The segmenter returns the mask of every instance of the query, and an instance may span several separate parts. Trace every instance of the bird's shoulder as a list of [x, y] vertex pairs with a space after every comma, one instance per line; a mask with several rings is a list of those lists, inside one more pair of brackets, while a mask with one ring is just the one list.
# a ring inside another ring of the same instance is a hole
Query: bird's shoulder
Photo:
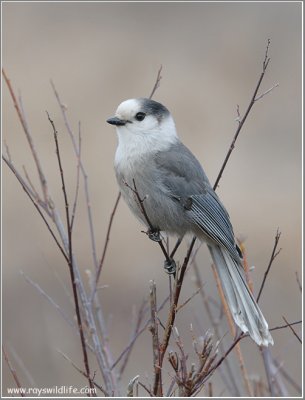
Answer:
[[188, 148], [182, 143], [182, 142], [178, 141], [171, 145], [170, 148], [165, 151], [160, 151], [154, 154], [154, 161], [156, 166], [161, 173], [163, 183], [168, 187], [168, 189], [180, 195], [185, 193], [189, 195], [203, 194], [211, 188], [209, 181], [200, 163]]

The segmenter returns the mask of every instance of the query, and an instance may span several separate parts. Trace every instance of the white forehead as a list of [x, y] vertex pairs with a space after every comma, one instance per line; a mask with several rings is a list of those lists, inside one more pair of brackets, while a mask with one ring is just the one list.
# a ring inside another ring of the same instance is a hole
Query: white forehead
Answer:
[[136, 99], [129, 99], [127, 100], [122, 102], [118, 107], [116, 113], [116, 115], [122, 118], [127, 119], [133, 116], [138, 112], [140, 111], [141, 106], [140, 102]]

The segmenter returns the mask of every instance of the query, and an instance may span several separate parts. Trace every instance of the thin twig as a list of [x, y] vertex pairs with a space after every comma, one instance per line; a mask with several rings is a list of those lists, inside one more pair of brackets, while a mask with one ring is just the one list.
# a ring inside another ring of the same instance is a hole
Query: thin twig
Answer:
[[207, 381], [214, 372], [223, 362], [228, 356], [235, 347], [239, 342], [242, 339], [247, 336], [243, 333], [241, 333], [234, 341], [225, 353], [211, 369], [205, 378], [203, 383]]
[[302, 320], [298, 320], [300, 321], [297, 321], [287, 324], [274, 327], [269, 329], [269, 331], [273, 331], [278, 330], [289, 327], [291, 328], [291, 326], [298, 325], [302, 323]]
[[4, 144], [6, 152], [7, 157], [10, 162], [11, 164], [12, 162], [12, 160], [10, 152], [9, 147], [6, 141], [4, 139]]
[[40, 286], [40, 285], [35, 282], [21, 270], [20, 271], [21, 275], [25, 278], [25, 280], [37, 290], [43, 297], [47, 299], [47, 300], [59, 313], [66, 322], [73, 328], [77, 328], [73, 320], [69, 318], [69, 317], [61, 307], [55, 302], [53, 298], [48, 295]]
[[[160, 362], [160, 347], [158, 330], [157, 313], [156, 287], [155, 281], [150, 281], [150, 300], [151, 316], [151, 320], [150, 331], [152, 335], [153, 361], [155, 377], [159, 374], [161, 369]], [[154, 386], [153, 391], [158, 397], [163, 397], [162, 384], [161, 377], [160, 375], [160, 380], [154, 379]]]
[[291, 325], [291, 323], [290, 325], [284, 316], [282, 317], [283, 319], [289, 327], [290, 328], [292, 332], [301, 344], [302, 344], [302, 340]]
[[[125, 355], [126, 353], [130, 351], [131, 347], [133, 346], [135, 342], [142, 333], [146, 330], [149, 325], [151, 321], [151, 318], [149, 318], [144, 325], [138, 332], [131, 340], [130, 342], [121, 353], [113, 364], [110, 369], [113, 370], [113, 369], [121, 360]], [[165, 305], [169, 300], [169, 296], [168, 295], [159, 307], [157, 311], [158, 313], [163, 309]]]
[[9, 350], [9, 351], [16, 362], [20, 369], [23, 373], [27, 379], [31, 387], [36, 387], [38, 386], [32, 376], [30, 372], [19, 355], [17, 353], [14, 347], [10, 344], [8, 344]]
[[149, 389], [148, 390], [147, 386], [142, 383], [143, 382], [138, 381], [139, 386], [141, 386], [151, 397], [155, 397], [154, 393]]
[[268, 275], [273, 262], [277, 255], [280, 253], [281, 249], [281, 247], [277, 252], [277, 249], [279, 241], [281, 234], [282, 233], [278, 231], [280, 230], [277, 230], [275, 238], [274, 246], [272, 252], [269, 263], [266, 270], [264, 274], [263, 280], [261, 284], [259, 292], [256, 300], [258, 304], [260, 298]]
[[[94, 345], [94, 352], [102, 375], [109, 393], [117, 393], [117, 382], [116, 377], [110, 369], [111, 362], [106, 351], [105, 346], [102, 346], [98, 334], [92, 307], [88, 300], [87, 296], [77, 263], [76, 259], [72, 255], [73, 264], [75, 271], [75, 281], [78, 287], [80, 297], [88, 326]], [[45, 186], [44, 198], [46, 198], [45, 193], [47, 193], [47, 201], [36, 204], [31, 196], [31, 190], [13, 165], [9, 165], [9, 160], [5, 157], [3, 157], [10, 168], [33, 203], [46, 225], [56, 243], [59, 247], [68, 264], [69, 262], [67, 255], [69, 252], [69, 240], [63, 224], [58, 210], [54, 202], [48, 194], [48, 189], [46, 179]], [[87, 176], [82, 166], [81, 169], [83, 174], [87, 208], [93, 254], [96, 270], [98, 266], [96, 258], [93, 226]], [[47, 213], [54, 223], [61, 239], [63, 246], [62, 248], [58, 241], [46, 219], [42, 213], [38, 205]], [[61, 108], [67, 129], [72, 141], [75, 152], [78, 151], [76, 143], [65, 112], [65, 106], [60, 103]], [[32, 155], [35, 160], [38, 159], [31, 135], [29, 131], [25, 132], [27, 137]], [[12, 98], [19, 117], [24, 118], [15, 99], [15, 97], [9, 82], [8, 82]], [[35, 162], [39, 176], [45, 178], [40, 164]], [[28, 129], [25, 120], [20, 120], [24, 129]]]
[[30, 178], [28, 174], [25, 166], [23, 164], [23, 168], [25, 176], [31, 189], [33, 193], [33, 196], [38, 203], [42, 202], [42, 201], [39, 196]]
[[[82, 375], [86, 378], [88, 378], [88, 377], [85, 372], [78, 367], [65, 353], [58, 349], [57, 348], [57, 352], [66, 360]], [[97, 388], [107, 397], [109, 397], [109, 395], [105, 389], [100, 385], [98, 384], [92, 379], [92, 381], [93, 385]]]
[[48, 222], [40, 209], [38, 205], [33, 198], [29, 189], [25, 182], [15, 168], [5, 156], [2, 156], [2, 157], [4, 161], [13, 173], [19, 182], [21, 186], [29, 198], [39, 214], [43, 220], [47, 228], [59, 249], [62, 254], [67, 262], [68, 262], [68, 258], [65, 252], [65, 251], [59, 242]]
[[81, 125], [79, 121], [79, 125], [78, 138], [79, 138], [78, 147], [79, 151], [77, 155], [77, 170], [76, 185], [75, 194], [72, 212], [71, 217], [71, 232], [73, 229], [74, 222], [76, 211], [76, 209], [78, 201], [79, 186], [80, 176], [80, 170], [81, 150]]
[[[196, 283], [197, 287], [199, 288], [203, 303], [210, 321], [212, 325], [214, 331], [217, 338], [220, 339], [221, 335], [219, 329], [219, 320], [216, 321], [213, 315], [208, 298], [205, 292], [203, 283], [200, 275], [198, 266], [195, 258], [193, 258], [192, 263], [193, 268], [195, 273]], [[225, 376], [221, 368], [219, 371], [222, 378], [225, 383], [229, 388], [232, 393], [235, 397], [239, 397], [240, 393], [237, 384], [235, 380], [235, 375], [232, 370], [231, 364], [229, 362], [227, 358], [224, 362], [224, 366], [226, 367], [229, 377], [229, 381]], [[221, 353], [224, 353], [223, 341], [220, 341], [219, 346]], [[232, 383], [232, 387], [230, 387]]]
[[110, 238], [110, 234], [114, 217], [121, 197], [121, 192], [119, 192], [116, 199], [113, 209], [111, 213], [108, 225], [103, 251], [101, 259], [96, 275], [94, 284], [94, 288], [93, 288], [90, 301], [92, 302], [95, 295], [100, 275], [103, 267], [106, 254]]
[[91, 376], [85, 338], [82, 321], [77, 290], [73, 261], [72, 240], [72, 234], [69, 211], [69, 206], [63, 170], [59, 148], [58, 138], [58, 134], [53, 121], [51, 119], [47, 112], [48, 119], [52, 127], [55, 144], [59, 170], [60, 174], [64, 199], [66, 216], [66, 226], [68, 234], [69, 254], [69, 268], [72, 286], [76, 313], [82, 348], [85, 369], [89, 384], [90, 388], [94, 388]]
[[273, 90], [278, 87], [279, 87], [279, 83], [278, 83], [274, 85], [266, 91], [259, 96], [255, 98], [255, 102], [258, 101], [268, 94]]
[[153, 96], [158, 88], [159, 88], [161, 79], [162, 79], [161, 73], [162, 69], [162, 64], [159, 69], [155, 83], [151, 93], [149, 97], [149, 99], [152, 99]]
[[[84, 184], [84, 189], [86, 200], [87, 211], [88, 217], [89, 227], [91, 242], [92, 252], [94, 264], [96, 269], [98, 268], [98, 261], [96, 253], [96, 246], [94, 228], [91, 206], [89, 188], [88, 177], [82, 161], [83, 160], [79, 159], [80, 169], [82, 173]], [[50, 82], [55, 96], [61, 111], [67, 131], [70, 138], [72, 142], [73, 148], [78, 159], [80, 154], [80, 149], [78, 148], [75, 136], [73, 132], [67, 116], [67, 108], [62, 102], [60, 98], [54, 83], [52, 80]]]
[[302, 294], [302, 286], [301, 282], [299, 278], [298, 272], [296, 271], [295, 270], [296, 280], [300, 291]]
[[[145, 307], [147, 303], [147, 302], [146, 298], [142, 303], [138, 313], [137, 318], [134, 324], [134, 328], [133, 332], [131, 336], [131, 342], [134, 337], [136, 337], [139, 331], [146, 311]], [[128, 350], [125, 355], [124, 359], [119, 371], [119, 377], [121, 377], [127, 365], [129, 358], [130, 355], [132, 351], [134, 342], [128, 349]]]
[[182, 266], [180, 270], [179, 277], [176, 278], [173, 293], [173, 302], [170, 309], [166, 325], [165, 326], [165, 330], [162, 342], [160, 348], [160, 368], [158, 372], [155, 377], [154, 386], [155, 390], [154, 391], [155, 396], [160, 389], [158, 388], [161, 383], [161, 379], [162, 369], [163, 362], [172, 332], [172, 328], [173, 328], [177, 312], [177, 307], [181, 291], [183, 281], [186, 269], [188, 265], [195, 242], [196, 238], [194, 237], [191, 242]]
[[[238, 343], [241, 340], [249, 336], [248, 334], [242, 333], [233, 341], [233, 342], [230, 347], [229, 347], [225, 353], [218, 361], [209, 372], [209, 373], [205, 379], [205, 382], [212, 374], [223, 362], [235, 347]], [[281, 330], [290, 326], [300, 324], [302, 323], [301, 319], [300, 321], [296, 321], [292, 323], [284, 325], [274, 327], [269, 329], [269, 331]]]
[[181, 304], [177, 307], [177, 312], [179, 311], [189, 303], [196, 295], [200, 292], [201, 288], [199, 288], [190, 296]]
[[[16, 371], [12, 365], [9, 359], [5, 350], [4, 346], [2, 344], [2, 351], [6, 362], [11, 373], [16, 384], [19, 389], [23, 389], [20, 383], [20, 381], [16, 372]], [[21, 397], [25, 397], [25, 396], [22, 390], [20, 390], [19, 393], [19, 394]]]
[[[241, 120], [238, 120], [238, 126], [236, 131], [234, 137], [221, 168], [219, 173], [217, 177], [213, 188], [216, 190], [225, 168], [233, 150], [235, 146], [236, 141], [245, 122], [252, 108], [255, 103], [257, 94], [263, 80], [267, 68], [270, 60], [268, 53], [270, 44], [270, 40], [268, 39], [267, 45], [265, 53], [265, 58], [264, 58], [262, 71], [255, 89], [247, 109], [244, 115]], [[238, 112], [239, 114], [239, 107]]]
[[36, 151], [32, 137], [30, 133], [26, 122], [21, 111], [19, 106], [13, 89], [11, 85], [10, 81], [5, 72], [2, 68], [2, 73], [10, 93], [13, 103], [22, 126], [29, 144], [36, 166], [38, 173], [43, 194], [44, 198], [45, 204], [48, 205], [49, 199], [47, 187], [47, 182], [42, 170], [41, 164]]

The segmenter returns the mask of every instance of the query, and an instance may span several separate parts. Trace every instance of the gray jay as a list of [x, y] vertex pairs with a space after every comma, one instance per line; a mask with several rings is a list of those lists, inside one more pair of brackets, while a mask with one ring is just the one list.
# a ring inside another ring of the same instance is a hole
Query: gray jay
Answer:
[[273, 343], [266, 321], [247, 285], [242, 263], [242, 254], [236, 243], [229, 215], [213, 189], [199, 162], [185, 145], [178, 138], [173, 118], [167, 108], [158, 102], [144, 98], [126, 100], [119, 105], [114, 117], [110, 118], [106, 121], [116, 127], [118, 142], [114, 163], [117, 180], [124, 199], [133, 213], [145, 226], [149, 225], [131, 188], [135, 182], [137, 192], [143, 201], [145, 211], [155, 232], [163, 231], [181, 238], [188, 233], [194, 234], [201, 240], [206, 242], [219, 275], [229, 308], [236, 324], [258, 344], [266, 346]]

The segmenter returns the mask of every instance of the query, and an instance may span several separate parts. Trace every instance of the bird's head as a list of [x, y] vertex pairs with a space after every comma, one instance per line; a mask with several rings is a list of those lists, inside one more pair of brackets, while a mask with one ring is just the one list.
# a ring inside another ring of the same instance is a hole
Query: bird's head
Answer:
[[119, 142], [135, 142], [142, 141], [152, 146], [152, 151], [156, 146], [156, 149], [172, 143], [177, 139], [177, 135], [173, 119], [167, 108], [160, 103], [150, 99], [143, 98], [125, 100], [118, 107], [115, 114], [116, 115], [106, 120], [110, 124], [116, 126], [119, 139]]

